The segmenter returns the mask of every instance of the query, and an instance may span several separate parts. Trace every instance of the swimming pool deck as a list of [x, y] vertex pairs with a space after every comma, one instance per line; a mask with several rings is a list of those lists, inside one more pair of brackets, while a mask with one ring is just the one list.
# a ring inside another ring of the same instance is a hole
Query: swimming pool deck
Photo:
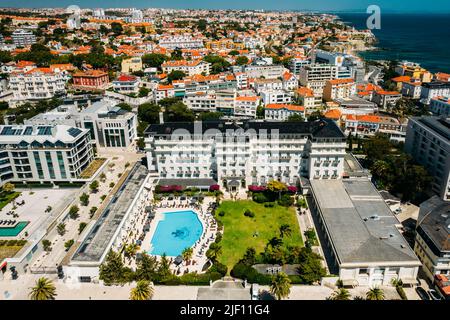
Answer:
[[[165, 200], [160, 203], [165, 207], [155, 209], [155, 217], [151, 223], [150, 229], [144, 238], [140, 252], [145, 252], [147, 253], [151, 251], [151, 241], [156, 230], [158, 224], [163, 218], [163, 214], [169, 212], [179, 212], [191, 210], [196, 213], [203, 227], [203, 232], [201, 237], [192, 248], [194, 250], [190, 265], [186, 265], [185, 261], [177, 267], [173, 264], [171, 264], [171, 270], [178, 274], [183, 274], [187, 270], [190, 272], [196, 272], [201, 273], [204, 265], [208, 260], [205, 254], [211, 242], [214, 242], [217, 232], [217, 226], [213, 226], [214, 219], [211, 214], [206, 213], [210, 203], [215, 202], [215, 198], [205, 198], [203, 204], [200, 205], [200, 210], [191, 206], [179, 208], [175, 207], [174, 202], [177, 206], [181, 203], [185, 204], [189, 203], [187, 200], [183, 201], [178, 200], [174, 201], [169, 201]], [[175, 259], [175, 257], [167, 256], [170, 258]], [[160, 256], [156, 256], [159, 261]]]

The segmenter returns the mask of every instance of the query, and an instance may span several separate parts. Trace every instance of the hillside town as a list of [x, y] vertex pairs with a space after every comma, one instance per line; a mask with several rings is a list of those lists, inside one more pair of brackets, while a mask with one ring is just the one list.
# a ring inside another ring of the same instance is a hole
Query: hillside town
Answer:
[[358, 53], [375, 48], [378, 42], [371, 30], [357, 30], [333, 14], [250, 10], [197, 10], [114, 8], [68, 8], [34, 9], [0, 8], [0, 296], [2, 300], [100, 299], [163, 300], [177, 299], [200, 300], [251, 300], [278, 299], [303, 300], [450, 300], [450, 74], [427, 70], [416, 62], [364, 60]]

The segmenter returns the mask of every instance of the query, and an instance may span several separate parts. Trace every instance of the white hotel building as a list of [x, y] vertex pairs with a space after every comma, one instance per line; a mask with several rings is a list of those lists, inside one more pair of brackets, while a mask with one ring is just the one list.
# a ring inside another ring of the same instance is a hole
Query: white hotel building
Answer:
[[301, 177], [312, 179], [341, 179], [344, 168], [343, 160], [345, 155], [345, 136], [332, 120], [319, 120], [314, 122], [288, 123], [255, 121], [227, 122], [223, 121], [186, 123], [166, 123], [150, 125], [145, 132], [145, 139], [149, 171], [156, 171], [161, 179], [177, 180], [181, 185], [184, 181], [198, 179], [216, 182], [223, 186], [233, 181], [244, 187], [248, 185], [264, 185], [272, 180], [278, 180], [291, 185], [298, 185]]
[[23, 182], [69, 182], [77, 179], [81, 172], [91, 163], [94, 158], [94, 154], [89, 133], [89, 130], [63, 125], [45, 126], [21, 125], [5, 125], [0, 127], [0, 184], [6, 181]]

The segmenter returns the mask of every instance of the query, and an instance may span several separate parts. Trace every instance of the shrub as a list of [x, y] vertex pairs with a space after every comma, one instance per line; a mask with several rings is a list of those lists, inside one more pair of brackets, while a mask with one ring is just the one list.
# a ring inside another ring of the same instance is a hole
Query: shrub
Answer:
[[269, 202], [267, 203], [266, 204], [265, 202], [264, 207], [269, 208], [273, 208], [275, 205], [275, 203]]
[[402, 300], [408, 300], [408, 299], [404, 290], [402, 286], [396, 286], [397, 293], [399, 294]]
[[246, 211], [245, 209], [244, 216], [246, 216], [251, 218], [255, 217], [255, 214], [251, 211], [247, 209]]
[[64, 243], [64, 247], [66, 248], [66, 251], [68, 251], [74, 243], [74, 240], [72, 239], [70, 240], [69, 240]]
[[298, 191], [297, 187], [293, 186], [288, 186], [288, 192], [292, 194], [294, 194], [298, 192]]
[[256, 193], [254, 194], [253, 195], [253, 200], [258, 203], [263, 203], [268, 202], [268, 199], [265, 194], [261, 193]]
[[231, 276], [241, 279], [246, 280], [250, 283], [257, 283], [261, 285], [270, 285], [271, 283], [271, 278], [270, 276], [258, 273], [258, 271], [253, 268], [242, 263], [237, 263], [230, 272]]
[[248, 185], [248, 190], [251, 192], [255, 193], [259, 192], [263, 192], [267, 190], [267, 188], [263, 186], [250, 185], [249, 187]]
[[228, 270], [226, 265], [222, 264], [221, 263], [216, 261], [213, 265], [209, 271], [210, 272], [215, 272], [221, 274], [221, 276], [225, 276], [226, 275]]
[[79, 217], [79, 213], [78, 215], [79, 210], [78, 206], [74, 205], [70, 208], [69, 213], [70, 218], [75, 220], [76, 219]]
[[218, 191], [220, 190], [220, 186], [216, 184], [217, 185], [212, 185], [209, 187], [209, 191], [214, 192], [214, 191]]
[[278, 201], [279, 205], [286, 207], [289, 207], [293, 205], [294, 203], [294, 198], [288, 194], [283, 194], [279, 200]]
[[225, 214], [225, 212], [223, 211], [221, 211], [217, 214], [221, 217], [223, 217]]

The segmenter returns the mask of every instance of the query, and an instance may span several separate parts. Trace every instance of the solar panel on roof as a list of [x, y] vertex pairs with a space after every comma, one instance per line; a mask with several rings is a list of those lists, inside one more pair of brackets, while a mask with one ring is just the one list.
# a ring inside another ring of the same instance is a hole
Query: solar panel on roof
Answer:
[[77, 137], [82, 131], [78, 128], [70, 128], [69, 130], [68, 128], [68, 133], [73, 137]]

